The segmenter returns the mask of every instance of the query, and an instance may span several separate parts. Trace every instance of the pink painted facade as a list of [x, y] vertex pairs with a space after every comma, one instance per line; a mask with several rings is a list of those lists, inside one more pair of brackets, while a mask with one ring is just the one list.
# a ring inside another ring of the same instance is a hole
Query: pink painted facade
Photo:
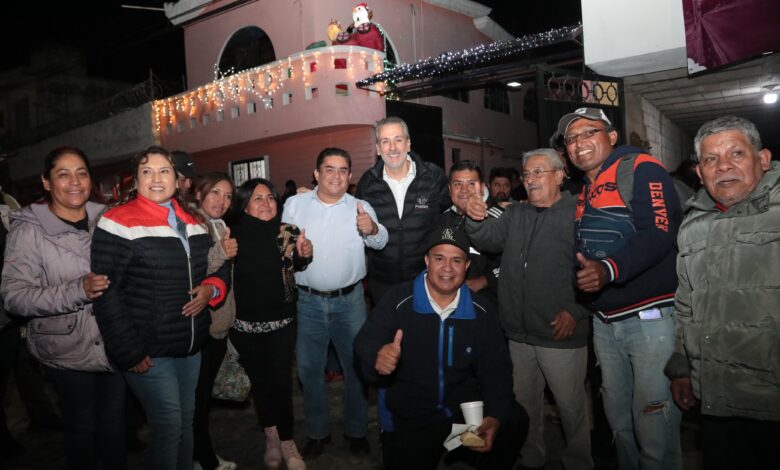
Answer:
[[[208, 2], [189, 0], [204, 4], [183, 20], [189, 90], [179, 95], [155, 102], [152, 109], [155, 132], [164, 147], [189, 151], [195, 158], [199, 171], [227, 170], [231, 162], [266, 156], [270, 179], [280, 186], [290, 178], [303, 185], [309, 182], [315, 156], [323, 147], [332, 146], [344, 147], [353, 157], [355, 180], [376, 160], [372, 124], [385, 116], [385, 100], [380, 94], [355, 88], [356, 81], [381, 71], [384, 54], [372, 49], [348, 46], [330, 46], [306, 50], [311, 43], [327, 41], [326, 30], [331, 18], [348, 27], [355, 0], [306, 0], [222, 1]], [[368, 4], [374, 9], [373, 21], [384, 29], [399, 61], [409, 63], [443, 52], [469, 48], [492, 41], [475, 27], [472, 17], [422, 1], [383, 0]], [[469, 104], [437, 96], [421, 99], [416, 102], [442, 108], [446, 164], [451, 163], [450, 154], [454, 145], [461, 145], [471, 156], [476, 148], [465, 143], [487, 141], [489, 159], [484, 161], [486, 168], [509, 163], [504, 157], [518, 158], [522, 144], [533, 139], [535, 125], [522, 120], [522, 93], [511, 93], [513, 113], [507, 114], [483, 109], [481, 90], [474, 90]], [[255, 26], [263, 30], [271, 40], [277, 61], [218, 80], [214, 76], [214, 68], [231, 36], [246, 26]], [[334, 59], [342, 59], [347, 68], [337, 68]], [[483, 156], [486, 145], [478, 143], [479, 157]]]

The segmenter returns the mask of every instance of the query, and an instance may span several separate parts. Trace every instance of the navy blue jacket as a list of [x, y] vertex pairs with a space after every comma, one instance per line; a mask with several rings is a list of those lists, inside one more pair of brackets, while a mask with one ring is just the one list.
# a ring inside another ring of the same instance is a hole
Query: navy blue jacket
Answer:
[[[679, 199], [670, 176], [660, 161], [636, 147], [622, 146], [615, 149], [604, 162], [595, 180], [587, 183], [577, 201], [576, 223], [577, 249], [587, 258], [600, 260], [608, 271], [610, 282], [591, 299], [591, 308], [603, 322], [617, 321], [635, 316], [639, 311], [655, 307], [673, 306], [677, 286], [676, 265], [676, 239], [682, 216]], [[629, 207], [622, 199], [618, 191], [617, 171], [622, 156], [635, 152], [641, 152], [634, 161], [632, 198]]]
[[94, 301], [94, 312], [109, 356], [121, 370], [128, 370], [146, 357], [181, 357], [197, 353], [208, 338], [211, 319], [206, 307], [196, 316], [186, 317], [182, 316], [182, 307], [192, 299], [188, 291], [204, 283], [218, 288], [219, 296], [210, 300], [209, 305], [214, 307], [224, 299], [230, 280], [229, 264], [225, 264], [212, 275], [207, 277], [207, 256], [212, 240], [205, 227], [180, 207], [176, 201], [172, 201], [176, 215], [185, 222], [190, 251], [188, 256], [177, 233], [168, 223], [169, 209], [139, 196], [129, 202], [106, 211], [100, 219], [93, 236], [91, 251], [91, 264], [93, 272], [107, 275], [111, 283], [108, 289]]
[[[414, 280], [396, 286], [387, 293], [369, 316], [355, 339], [355, 351], [361, 371], [365, 379], [379, 387], [378, 402], [380, 428], [385, 431], [422, 429], [443, 422], [464, 423], [459, 403], [481, 400], [485, 402], [484, 415], [494, 417], [503, 423], [509, 419], [514, 398], [512, 388], [512, 367], [505, 338], [500, 328], [496, 313], [485, 309], [483, 302], [474, 297], [465, 284], [461, 286], [459, 303], [456, 311], [443, 321], [430, 305], [424, 285], [425, 271]], [[396, 371], [387, 376], [378, 374], [375, 369], [377, 353], [386, 344], [392, 342], [398, 328], [402, 330], [401, 355]]]

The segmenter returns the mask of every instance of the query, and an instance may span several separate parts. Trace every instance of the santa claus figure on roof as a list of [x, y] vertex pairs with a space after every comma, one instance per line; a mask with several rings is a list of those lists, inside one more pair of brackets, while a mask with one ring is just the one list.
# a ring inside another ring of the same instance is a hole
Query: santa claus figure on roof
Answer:
[[328, 36], [331, 41], [332, 45], [354, 45], [371, 48], [381, 51], [385, 51], [384, 42], [384, 37], [379, 29], [371, 20], [374, 14], [366, 2], [360, 2], [352, 10], [353, 23], [346, 30], [342, 30], [338, 22], [332, 20], [328, 28]]

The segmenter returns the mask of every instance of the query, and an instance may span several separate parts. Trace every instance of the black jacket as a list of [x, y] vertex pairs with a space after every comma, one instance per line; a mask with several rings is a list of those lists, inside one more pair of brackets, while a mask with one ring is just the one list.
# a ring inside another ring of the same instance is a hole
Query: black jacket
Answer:
[[[387, 293], [369, 316], [355, 339], [355, 351], [360, 369], [365, 379], [379, 387], [378, 412], [382, 430], [387, 431], [420, 429], [445, 422], [464, 423], [459, 403], [484, 400], [484, 417], [491, 416], [502, 422], [509, 420], [514, 400], [512, 388], [512, 367], [505, 338], [500, 328], [495, 312], [486, 309], [477, 296], [473, 297], [465, 284], [461, 286], [459, 303], [456, 310], [443, 322], [430, 305], [424, 285], [424, 272], [413, 281], [396, 286]], [[398, 328], [403, 331], [400, 360], [395, 371], [388, 376], [380, 375], [374, 370], [377, 354], [383, 345], [392, 342]]]
[[168, 208], [140, 197], [109, 210], [100, 219], [93, 236], [91, 255], [92, 272], [107, 275], [111, 283], [108, 289], [94, 301], [94, 310], [109, 357], [122, 370], [128, 370], [148, 355], [152, 357], [181, 357], [198, 352], [209, 335], [210, 316], [206, 308], [197, 315], [188, 318], [182, 315], [182, 308], [190, 299], [189, 290], [202, 284], [215, 285], [221, 293], [208, 304], [215, 307], [225, 296], [229, 280], [229, 267], [227, 263], [213, 276], [207, 278], [207, 256], [212, 240], [205, 227], [184, 211], [173, 201], [176, 215], [185, 222], [190, 248], [189, 258], [176, 231], [168, 225]]
[[390, 188], [383, 178], [384, 164], [381, 159], [361, 177], [358, 186], [356, 197], [368, 202], [375, 211], [379, 222], [388, 229], [389, 239], [383, 250], [367, 249], [368, 267], [368, 275], [386, 284], [394, 284], [413, 279], [424, 267], [424, 255], [427, 250], [426, 243], [429, 234], [436, 224], [439, 216], [450, 204], [447, 179], [442, 169], [430, 162], [424, 161], [411, 151], [410, 155], [416, 166], [416, 175], [406, 192], [402, 219], [399, 219], [396, 203]]

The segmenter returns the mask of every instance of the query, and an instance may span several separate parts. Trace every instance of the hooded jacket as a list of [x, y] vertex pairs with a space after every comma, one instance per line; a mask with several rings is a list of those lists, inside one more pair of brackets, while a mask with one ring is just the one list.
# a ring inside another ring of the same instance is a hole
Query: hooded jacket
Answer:
[[[0, 291], [4, 299], [6, 309], [20, 316], [31, 318], [28, 328], [27, 344], [31, 354], [45, 365], [56, 368], [95, 372], [112, 370], [106, 355], [102, 338], [93, 313], [93, 304], [84, 291], [82, 278], [90, 272], [90, 246], [91, 234], [67, 224], [51, 212], [47, 204], [33, 204], [11, 213], [12, 227], [7, 240]], [[85, 207], [91, 228], [104, 206], [89, 201]]]
[[679, 283], [676, 295], [676, 332], [675, 351], [668, 363], [665, 372], [670, 378], [691, 377], [695, 396], [700, 400], [702, 414], [727, 417], [731, 416], [780, 421], [780, 262], [780, 163], [773, 162], [752, 193], [742, 201], [721, 212], [703, 187], [690, 201], [691, 209], [680, 228], [677, 267]]

